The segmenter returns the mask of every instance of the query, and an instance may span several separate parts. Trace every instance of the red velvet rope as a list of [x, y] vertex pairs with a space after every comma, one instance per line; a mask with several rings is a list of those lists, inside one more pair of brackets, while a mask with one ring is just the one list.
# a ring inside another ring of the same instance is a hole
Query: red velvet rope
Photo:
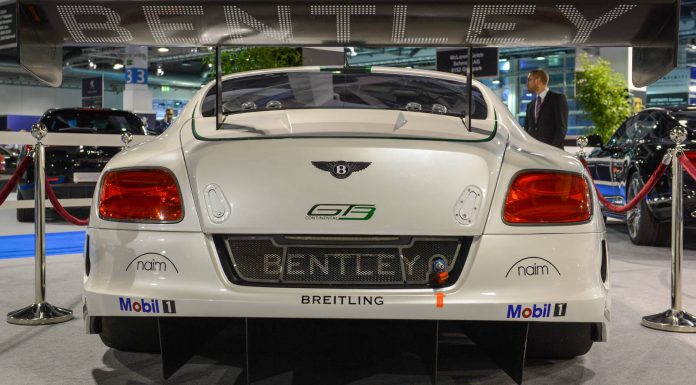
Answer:
[[20, 163], [12, 176], [0, 192], [0, 204], [1, 206], [19, 181], [20, 177], [26, 170], [29, 166], [33, 160], [31, 156], [26, 156]]
[[[596, 187], [595, 188], [600, 203], [608, 210], [615, 213], [624, 213], [635, 208], [636, 205], [646, 197], [649, 191], [651, 191], [667, 169], [667, 165], [661, 162], [655, 171], [643, 187], [633, 199], [625, 205], [621, 206], [615, 205], [605, 199]], [[580, 160], [590, 175], [592, 175], [584, 158]]]
[[55, 194], [48, 180], [46, 180], [46, 192], [49, 199], [53, 206], [54, 210], [64, 219], [69, 222], [76, 225], [83, 226], [88, 225], [88, 219], [80, 219], [73, 216], [69, 213], [63, 208]]
[[693, 165], [686, 156], [679, 156], [679, 161], [684, 168], [693, 179], [696, 180], [696, 166]]

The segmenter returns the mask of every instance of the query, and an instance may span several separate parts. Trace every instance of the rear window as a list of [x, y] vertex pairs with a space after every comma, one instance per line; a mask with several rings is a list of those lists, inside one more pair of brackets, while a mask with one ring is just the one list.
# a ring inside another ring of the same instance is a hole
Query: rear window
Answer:
[[[467, 92], [467, 83], [422, 76], [394, 74], [370, 73], [344, 73], [340, 71], [323, 71], [321, 72], [295, 72], [262, 74], [230, 79], [223, 82], [222, 103], [223, 113], [232, 114], [275, 109], [308, 109], [315, 108], [348, 109], [374, 109], [407, 110], [464, 117], [467, 106], [466, 98]], [[474, 88], [473, 93], [474, 101], [472, 119], [487, 119], [488, 109], [480, 90]], [[207, 94], [202, 107], [202, 116], [215, 116], [215, 86]]]
[[77, 132], [107, 134], [119, 134], [126, 132], [137, 135], [143, 135], [147, 133], [141, 120], [135, 115], [126, 111], [103, 110], [77, 109], [71, 109], [67, 110], [58, 110], [47, 113], [41, 120], [47, 127], [49, 132]]

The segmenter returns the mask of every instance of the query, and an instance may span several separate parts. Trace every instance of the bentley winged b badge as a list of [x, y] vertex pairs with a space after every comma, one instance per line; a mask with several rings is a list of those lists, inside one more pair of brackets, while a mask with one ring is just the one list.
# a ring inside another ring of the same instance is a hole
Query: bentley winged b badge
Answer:
[[312, 161], [311, 163], [317, 168], [321, 170], [330, 172], [333, 177], [340, 179], [344, 179], [351, 175], [353, 172], [357, 172], [362, 170], [368, 167], [372, 162], [349, 162], [340, 160], [338, 161]]

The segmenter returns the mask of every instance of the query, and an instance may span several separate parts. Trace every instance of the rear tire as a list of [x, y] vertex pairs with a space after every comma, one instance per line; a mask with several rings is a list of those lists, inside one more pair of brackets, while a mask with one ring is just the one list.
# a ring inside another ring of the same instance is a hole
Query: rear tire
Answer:
[[593, 343], [591, 335], [591, 326], [587, 324], [559, 323], [550, 324], [530, 322], [529, 327], [529, 332], [527, 340], [526, 358], [562, 360], [560, 359], [568, 359], [586, 354], [591, 348]]
[[103, 317], [99, 335], [103, 343], [107, 346], [117, 350], [131, 352], [156, 353], [160, 353], [160, 347], [158, 323], [157, 318], [153, 317]]
[[26, 223], [30, 223], [34, 222], [34, 209], [17, 209], [17, 221], [19, 222]]
[[[639, 245], [657, 246], [665, 244], [666, 240], [666, 236], [669, 232], [669, 223], [660, 223], [653, 215], [650, 211], [645, 199], [642, 199], [635, 208], [627, 213], [626, 221], [629, 237], [632, 243]], [[643, 186], [643, 182], [637, 173], [633, 173], [627, 186], [627, 201], [632, 200]]]

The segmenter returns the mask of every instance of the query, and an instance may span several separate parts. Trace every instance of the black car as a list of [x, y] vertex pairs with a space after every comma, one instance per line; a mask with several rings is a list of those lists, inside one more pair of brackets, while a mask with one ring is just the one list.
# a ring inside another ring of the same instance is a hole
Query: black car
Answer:
[[[120, 151], [120, 147], [72, 146], [47, 146], [45, 150], [47, 179], [58, 198], [91, 198], [98, 178], [105, 165], [114, 155]], [[45, 124], [49, 133], [69, 133], [118, 134], [129, 132], [134, 135], [147, 135], [146, 127], [140, 118], [134, 114], [126, 111], [111, 109], [64, 108], [48, 110], [38, 121]], [[31, 167], [23, 176], [18, 187], [17, 200], [30, 200], [34, 198], [33, 171]], [[17, 209], [17, 219], [21, 222], [30, 222], [34, 220], [34, 209]], [[68, 208], [71, 213], [84, 216], [89, 212], [87, 208]]]
[[19, 151], [15, 149], [0, 146], [0, 174], [13, 174], [17, 166], [17, 162], [19, 154]]
[[[669, 136], [670, 130], [678, 124], [688, 129], [688, 137], [684, 144], [690, 159], [696, 162], [696, 157], [687, 150], [696, 150], [696, 106], [681, 106], [677, 107], [653, 108], [647, 109], [627, 119], [617, 130], [606, 144], [602, 144], [597, 135], [590, 135], [590, 145], [598, 145], [587, 158], [589, 168], [596, 185], [604, 197], [615, 204], [622, 205], [631, 200], [653, 173], [663, 158], [667, 150], [675, 145]], [[629, 236], [633, 243], [643, 245], [665, 245], [669, 240], [671, 217], [671, 185], [672, 175], [670, 167], [647, 198], [626, 214], [622, 215], [604, 211], [605, 217], [614, 217], [626, 220]], [[696, 229], [696, 182], [685, 173], [683, 190], [684, 208], [684, 229]]]

